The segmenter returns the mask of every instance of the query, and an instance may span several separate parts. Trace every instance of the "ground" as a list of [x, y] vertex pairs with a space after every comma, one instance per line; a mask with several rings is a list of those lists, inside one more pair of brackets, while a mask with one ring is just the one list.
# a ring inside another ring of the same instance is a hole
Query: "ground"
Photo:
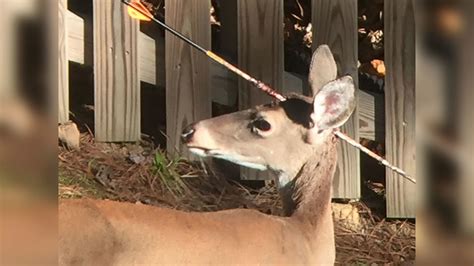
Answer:
[[[282, 211], [280, 201], [274, 185], [271, 181], [259, 189], [249, 187], [216, 175], [203, 163], [191, 163], [182, 158], [168, 158], [165, 153], [146, 140], [136, 144], [114, 144], [96, 143], [89, 133], [82, 133], [80, 150], [69, 150], [60, 144], [58, 157], [59, 165], [59, 198], [78, 198], [82, 197], [119, 200], [190, 211], [212, 211], [235, 208], [246, 208], [255, 209], [268, 214], [280, 215]], [[375, 209], [366, 206], [377, 206], [377, 204], [359, 201], [347, 203], [333, 203], [336, 236], [337, 260], [338, 264], [357, 264], [366, 265], [392, 263], [413, 263], [415, 256], [415, 224], [408, 220], [387, 220]]]

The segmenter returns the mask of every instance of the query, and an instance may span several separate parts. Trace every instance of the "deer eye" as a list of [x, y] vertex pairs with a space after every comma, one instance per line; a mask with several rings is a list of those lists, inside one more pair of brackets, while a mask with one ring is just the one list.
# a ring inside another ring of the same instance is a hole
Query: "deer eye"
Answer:
[[257, 118], [259, 119], [254, 120], [252, 124], [253, 124], [253, 127], [261, 131], [266, 132], [264, 131], [269, 131], [271, 128], [271, 124], [269, 122], [262, 118]]

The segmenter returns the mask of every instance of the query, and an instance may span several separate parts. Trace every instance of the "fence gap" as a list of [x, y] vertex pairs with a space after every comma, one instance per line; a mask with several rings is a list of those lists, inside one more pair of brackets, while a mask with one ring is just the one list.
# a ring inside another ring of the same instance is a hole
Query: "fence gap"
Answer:
[[165, 77], [166, 73], [165, 68], [165, 36], [164, 31], [158, 24], [146, 22], [141, 22], [138, 43], [139, 41], [139, 64], [141, 91], [141, 132], [151, 137], [158, 146], [166, 148], [166, 116]]

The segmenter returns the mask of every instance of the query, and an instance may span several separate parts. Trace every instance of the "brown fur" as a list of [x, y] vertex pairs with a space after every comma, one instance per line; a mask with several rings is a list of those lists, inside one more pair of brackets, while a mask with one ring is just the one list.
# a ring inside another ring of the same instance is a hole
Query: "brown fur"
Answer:
[[[59, 261], [61, 265], [146, 265], [169, 264], [222, 265], [230, 264], [249, 265], [275, 264], [286, 265], [329, 265], [335, 262], [334, 232], [330, 205], [332, 180], [336, 164], [336, 142], [332, 129], [349, 118], [354, 96], [352, 80], [346, 77], [334, 82], [329, 83], [336, 73], [334, 60], [327, 46], [318, 48], [313, 58], [310, 81], [317, 101], [301, 96], [291, 98], [281, 103], [267, 105], [202, 121], [188, 127], [183, 134], [187, 146], [197, 154], [218, 157], [253, 167], [270, 169], [279, 175], [278, 182], [287, 217], [279, 217], [263, 214], [253, 210], [238, 209], [208, 213], [191, 213], [136, 204], [94, 200], [67, 200], [60, 203], [59, 212], [60, 256]], [[324, 106], [324, 100], [335, 94], [344, 101], [331, 103], [338, 106]], [[318, 112], [314, 117], [325, 121], [327, 129], [321, 130], [314, 126], [313, 115]], [[262, 130], [253, 123], [262, 119], [269, 126]], [[326, 113], [329, 107], [337, 107], [338, 112]]]
[[270, 216], [251, 210], [233, 210], [210, 213], [187, 213], [179, 211], [148, 206], [97, 200], [67, 200], [60, 203], [60, 256], [59, 261], [61, 265], [145, 265], [168, 264], [221, 265], [238, 263], [243, 265], [256, 264], [311, 264], [308, 260], [311, 249], [301, 244], [306, 242], [306, 236], [291, 219]]
[[61, 265], [103, 265], [172, 264], [221, 265], [238, 263], [243, 265], [256, 264], [312, 265], [328, 263], [333, 263], [335, 257], [332, 220], [330, 206], [330, 189], [335, 166], [335, 142], [329, 138], [324, 150], [314, 154], [309, 162], [303, 166], [295, 180], [294, 193], [296, 197], [296, 209], [291, 217], [279, 217], [263, 214], [256, 211], [239, 209], [209, 213], [191, 213], [143, 205], [96, 200], [64, 200], [60, 202], [59, 213], [60, 256], [59, 261]]

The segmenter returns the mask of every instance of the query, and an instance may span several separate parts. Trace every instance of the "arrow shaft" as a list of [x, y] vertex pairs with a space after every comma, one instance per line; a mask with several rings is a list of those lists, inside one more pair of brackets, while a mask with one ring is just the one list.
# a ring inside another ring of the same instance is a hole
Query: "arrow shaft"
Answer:
[[[142, 14], [164, 28], [177, 37], [201, 52], [219, 64], [225, 67], [251, 83], [264, 92], [280, 101], [286, 101], [285, 97], [261, 81], [254, 78], [237, 67], [233, 65], [221, 57], [211, 51], [205, 49], [163, 22], [157, 19], [152, 15], [148, 13], [146, 14], [134, 6], [126, 0], [121, 0], [124, 4]], [[378, 161], [386, 167], [396, 172], [411, 182], [416, 183], [416, 180], [399, 168], [394, 166], [384, 159], [371, 151], [356, 141], [339, 131], [334, 131], [335, 135], [368, 155]]]

